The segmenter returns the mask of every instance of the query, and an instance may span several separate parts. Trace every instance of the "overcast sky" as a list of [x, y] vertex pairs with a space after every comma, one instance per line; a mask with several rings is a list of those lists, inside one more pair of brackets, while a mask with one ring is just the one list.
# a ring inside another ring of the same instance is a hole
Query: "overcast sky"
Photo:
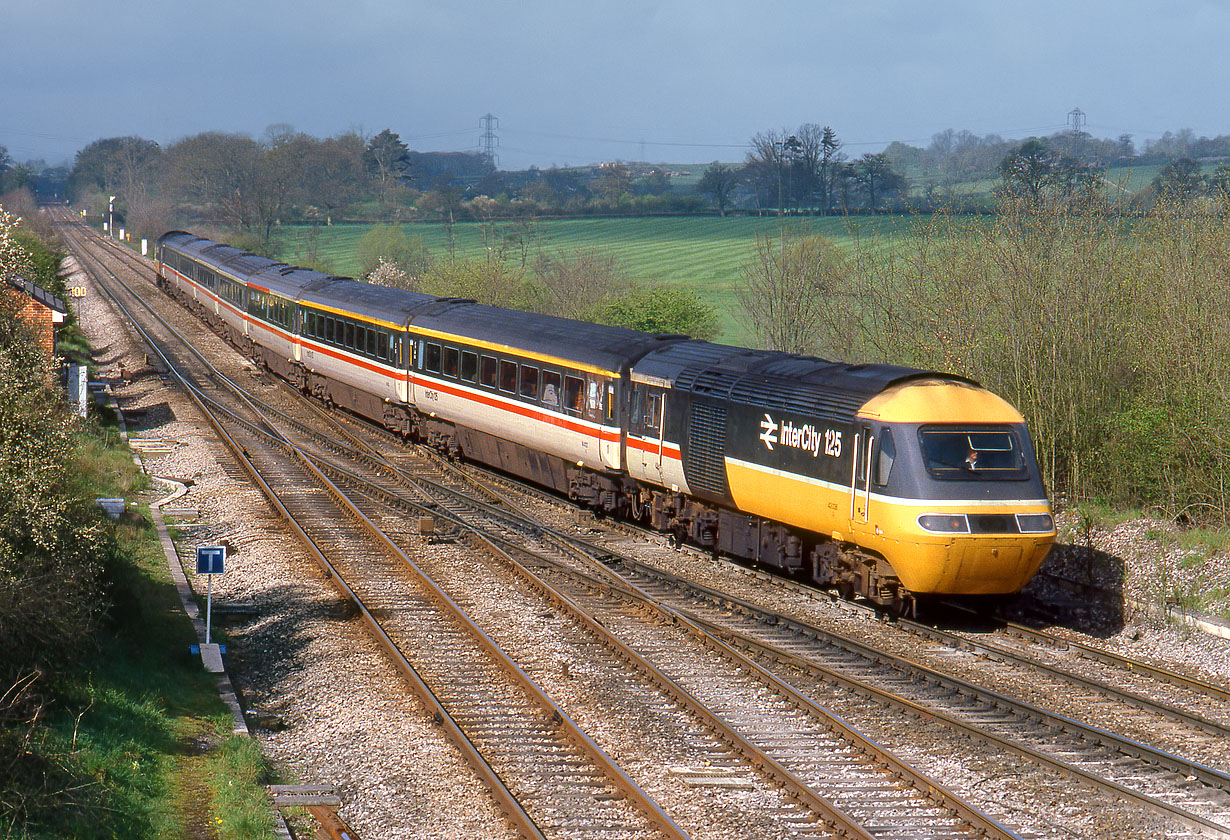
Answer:
[[754, 133], [812, 122], [834, 127], [851, 157], [898, 140], [925, 146], [935, 132], [951, 128], [1018, 138], [1060, 130], [1074, 106], [1088, 115], [1086, 129], [1099, 138], [1132, 133], [1138, 142], [1184, 126], [1208, 136], [1230, 133], [1225, 97], [1230, 59], [1230, 1], [1046, 0], [1006, 3], [989, 0], [671, 0], [471, 2], [464, 0], [0, 0], [0, 142], [15, 159], [69, 162], [82, 146], [104, 137], [136, 135], [164, 144], [208, 129], [262, 137], [269, 125], [281, 123], [322, 138], [355, 129], [368, 136], [390, 127], [414, 150], [477, 150], [484, 113], [497, 116], [500, 168], [581, 164], [613, 159], [673, 162], [741, 161]]

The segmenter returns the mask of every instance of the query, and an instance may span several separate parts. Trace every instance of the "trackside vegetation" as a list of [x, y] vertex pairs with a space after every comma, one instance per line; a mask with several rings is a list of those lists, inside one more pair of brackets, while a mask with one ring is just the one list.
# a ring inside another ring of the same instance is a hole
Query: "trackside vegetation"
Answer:
[[[68, 416], [62, 391], [49, 373], [49, 363], [17, 314], [15, 297], [0, 293], [0, 836], [8, 838], [269, 837], [271, 815], [261, 786], [267, 771], [254, 745], [230, 736], [230, 716], [218, 698], [214, 682], [187, 653], [194, 634], [179, 605], [146, 509], [131, 506], [119, 521], [108, 520], [94, 502], [96, 497], [134, 497], [146, 483], [106, 412], [83, 423]], [[62, 256], [56, 246], [0, 208], [0, 272], [29, 278], [56, 293], [64, 293], [56, 269]]]
[[783, 333], [801, 350], [837, 358], [898, 363], [968, 375], [1005, 397], [1025, 414], [1051, 492], [1074, 502], [1095, 501], [1162, 514], [1175, 520], [1225, 526], [1230, 515], [1230, 491], [1225, 477], [1230, 466], [1230, 343], [1224, 339], [1230, 326], [1230, 206], [1225, 195], [1192, 201], [1158, 201], [1148, 209], [1128, 211], [1092, 197], [1003, 195], [994, 216], [932, 214], [889, 243], [874, 237], [858, 238], [847, 251], [790, 234], [765, 243], [748, 267], [740, 294], [750, 302], [800, 295], [812, 305], [794, 301], [756, 314], [765, 343]]

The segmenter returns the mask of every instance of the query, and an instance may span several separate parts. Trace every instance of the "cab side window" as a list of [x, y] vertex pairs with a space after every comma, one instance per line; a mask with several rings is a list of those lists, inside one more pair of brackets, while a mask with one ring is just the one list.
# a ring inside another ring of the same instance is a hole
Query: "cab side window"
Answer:
[[660, 422], [661, 395], [643, 386], [637, 386], [633, 393], [633, 402], [631, 420], [631, 427], [637, 431], [645, 433], [658, 432]]
[[875, 468], [875, 484], [883, 486], [888, 484], [894, 462], [896, 458], [895, 445], [891, 431], [886, 428], [881, 431]]

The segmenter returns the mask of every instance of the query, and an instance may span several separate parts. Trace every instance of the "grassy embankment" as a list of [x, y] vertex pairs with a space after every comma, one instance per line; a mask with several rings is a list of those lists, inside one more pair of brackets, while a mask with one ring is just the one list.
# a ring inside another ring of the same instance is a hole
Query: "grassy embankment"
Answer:
[[[0, 686], [0, 836], [18, 838], [167, 837], [263, 838], [271, 836], [269, 807], [260, 784], [266, 771], [253, 741], [231, 737], [231, 718], [217, 694], [216, 683], [187, 652], [195, 636], [178, 598], [146, 506], [131, 504], [149, 485], [119, 436], [114, 413], [105, 408], [81, 424], [66, 418], [62, 397], [43, 377], [46, 364], [7, 298], [0, 314], [0, 413], [4, 418], [2, 535], [0, 539], [0, 663], [6, 679]], [[0, 212], [0, 268], [20, 271], [54, 294], [65, 296], [64, 280], [57, 271], [64, 253], [35, 207], [22, 210], [31, 223], [14, 229], [14, 217]], [[89, 363], [91, 349], [72, 316], [61, 332], [59, 351], [72, 361]], [[93, 502], [98, 497], [123, 497], [131, 506], [119, 521], [107, 521]]]
[[[272, 837], [270, 813], [262, 785], [267, 769], [253, 740], [231, 736], [231, 715], [218, 697], [215, 681], [188, 652], [195, 639], [190, 622], [182, 612], [147, 506], [129, 509], [114, 526], [118, 549], [110, 573], [110, 616], [97, 639], [83, 641], [92, 651], [85, 664], [60, 680], [39, 746], [80, 787], [66, 798], [76, 804], [42, 816], [35, 825], [13, 826], [20, 837], [151, 837], [210, 836], [249, 839]], [[101, 422], [88, 424], [80, 434], [78, 482], [84, 495], [131, 498], [146, 485], [146, 477], [132, 464], [130, 451], [122, 445], [108, 411]]]

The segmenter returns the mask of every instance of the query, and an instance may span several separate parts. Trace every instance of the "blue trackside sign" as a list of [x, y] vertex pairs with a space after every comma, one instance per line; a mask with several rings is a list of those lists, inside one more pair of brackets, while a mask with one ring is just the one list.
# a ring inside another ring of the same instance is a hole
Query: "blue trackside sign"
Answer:
[[199, 546], [196, 550], [196, 565], [198, 574], [220, 574], [224, 573], [226, 550], [225, 546]]

